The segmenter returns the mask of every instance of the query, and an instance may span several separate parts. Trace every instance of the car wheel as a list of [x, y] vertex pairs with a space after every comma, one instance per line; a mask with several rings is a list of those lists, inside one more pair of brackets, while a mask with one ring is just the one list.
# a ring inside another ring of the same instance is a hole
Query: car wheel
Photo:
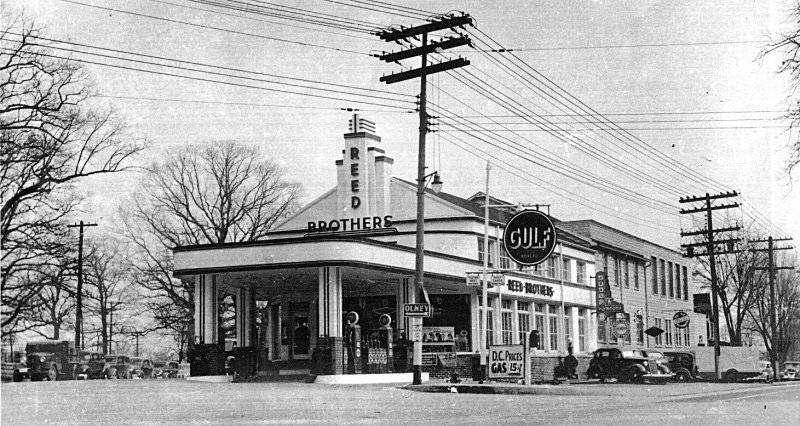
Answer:
[[676, 371], [675, 380], [678, 382], [687, 383], [692, 381], [692, 378], [688, 371], [684, 369]]
[[586, 375], [588, 379], [599, 379], [600, 377], [599, 372], [597, 368], [592, 367], [587, 370]]
[[13, 378], [13, 382], [21, 382], [22, 380], [22, 376], [20, 372], [19, 371], [15, 371], [14, 370], [12, 380]]
[[629, 383], [633, 383], [637, 384], [643, 382], [643, 373], [637, 368], [631, 368], [627, 376], [628, 380]]
[[723, 381], [729, 383], [735, 383], [739, 381], [738, 378], [738, 371], [733, 369], [725, 372], [723, 376]]
[[54, 381], [56, 380], [58, 376], [58, 372], [57, 368], [53, 365], [48, 371], [46, 376], [48, 381]]

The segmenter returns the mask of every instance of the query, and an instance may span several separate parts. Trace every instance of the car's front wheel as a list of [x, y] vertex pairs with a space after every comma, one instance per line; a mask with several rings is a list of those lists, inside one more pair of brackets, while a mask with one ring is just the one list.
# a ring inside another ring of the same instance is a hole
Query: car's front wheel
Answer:
[[682, 369], [676, 371], [675, 378], [677, 382], [685, 383], [690, 382], [692, 381], [692, 377], [688, 370]]
[[630, 383], [642, 383], [643, 381], [643, 374], [641, 370], [635, 367], [630, 369], [627, 375], [627, 380]]

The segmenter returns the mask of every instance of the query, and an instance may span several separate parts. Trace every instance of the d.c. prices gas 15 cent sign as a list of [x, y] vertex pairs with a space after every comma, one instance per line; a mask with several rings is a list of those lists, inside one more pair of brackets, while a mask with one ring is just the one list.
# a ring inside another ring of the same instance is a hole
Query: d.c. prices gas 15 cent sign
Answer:
[[506, 378], [518, 378], [523, 376], [524, 372], [524, 350], [523, 345], [498, 345], [489, 347], [489, 379]]
[[553, 223], [547, 215], [539, 211], [533, 210], [528, 210], [517, 213], [506, 223], [503, 238], [504, 248], [511, 259], [521, 265], [530, 266], [536, 265], [546, 260], [553, 253], [557, 240], [556, 229]]

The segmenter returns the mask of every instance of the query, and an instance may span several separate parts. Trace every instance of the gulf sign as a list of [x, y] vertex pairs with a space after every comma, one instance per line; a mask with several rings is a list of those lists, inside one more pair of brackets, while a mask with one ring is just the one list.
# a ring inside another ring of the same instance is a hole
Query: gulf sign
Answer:
[[526, 210], [516, 214], [506, 223], [503, 236], [504, 248], [511, 259], [520, 265], [527, 266], [537, 265], [545, 261], [554, 251], [557, 240], [556, 228], [550, 218], [545, 214], [536, 210]]

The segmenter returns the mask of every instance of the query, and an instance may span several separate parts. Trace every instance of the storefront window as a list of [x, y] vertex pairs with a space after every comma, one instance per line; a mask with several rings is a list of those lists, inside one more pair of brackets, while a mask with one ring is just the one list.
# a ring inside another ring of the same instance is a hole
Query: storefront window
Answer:
[[530, 330], [530, 318], [531, 316], [529, 311], [530, 305], [528, 302], [524, 302], [518, 301], [517, 304], [518, 317], [519, 337], [519, 341], [520, 343], [524, 342], [527, 337]]
[[568, 339], [570, 339], [572, 335], [572, 326], [571, 317], [569, 313], [571, 309], [569, 308], [565, 308], [564, 323], [564, 328], [565, 342], [568, 342]]
[[558, 340], [558, 307], [554, 305], [548, 305], [548, 319], [549, 345], [548, 350], [555, 351], [559, 349]]
[[586, 263], [582, 261], [577, 261], [576, 263], [577, 275], [577, 282], [581, 284], [586, 284]]
[[665, 320], [664, 323], [665, 324], [664, 328], [665, 332], [666, 346], [672, 346], [673, 340], [673, 336], [672, 321], [670, 320]]
[[535, 304], [535, 329], [539, 331], [541, 341], [540, 346], [544, 349], [545, 324], [545, 304]]
[[587, 324], [586, 315], [587, 311], [584, 307], [579, 309], [578, 327], [578, 352], [586, 352], [586, 334]]
[[501, 315], [501, 331], [502, 343], [508, 345], [513, 344], [513, 333], [512, 326], [513, 318], [512, 305], [512, 301], [508, 300], [502, 300]]

